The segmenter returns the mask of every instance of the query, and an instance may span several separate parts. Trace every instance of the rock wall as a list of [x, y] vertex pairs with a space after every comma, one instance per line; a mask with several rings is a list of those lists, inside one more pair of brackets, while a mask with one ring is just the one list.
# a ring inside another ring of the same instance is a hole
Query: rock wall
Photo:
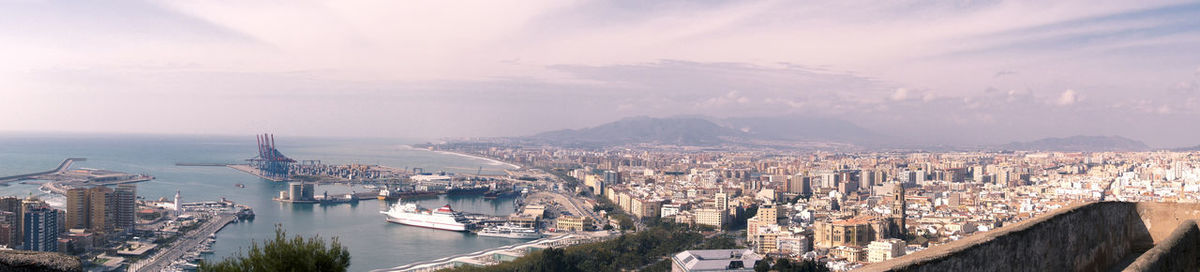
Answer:
[[18, 251], [8, 250], [6, 251], [0, 251], [0, 271], [29, 272], [39, 271], [62, 272], [83, 272], [82, 265], [79, 259], [75, 257], [58, 253], [48, 252]]

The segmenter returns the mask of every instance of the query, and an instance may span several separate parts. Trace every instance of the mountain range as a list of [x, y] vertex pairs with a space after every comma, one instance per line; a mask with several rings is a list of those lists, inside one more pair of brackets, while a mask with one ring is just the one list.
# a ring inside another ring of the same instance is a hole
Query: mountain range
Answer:
[[525, 140], [568, 146], [611, 146], [631, 144], [653, 144], [691, 146], [713, 146], [730, 145], [753, 146], [791, 146], [786, 143], [830, 143], [852, 145], [860, 148], [910, 150], [916, 149], [957, 150], [972, 149], [995, 150], [1051, 151], [1077, 152], [1088, 151], [1143, 151], [1152, 149], [1142, 142], [1118, 136], [1076, 136], [1061, 138], [1046, 138], [1032, 141], [972, 147], [955, 147], [913, 144], [907, 140], [890, 135], [884, 135], [864, 128], [850, 122], [838, 119], [798, 116], [716, 118], [704, 116], [686, 116], [659, 118], [641, 116], [627, 118], [589, 128], [557, 130], [519, 138]]
[[640, 117], [631, 117], [589, 128], [560, 130], [541, 133], [524, 138], [563, 145], [601, 146], [640, 143], [694, 146], [711, 146], [727, 144], [744, 144], [752, 142], [800, 142], [811, 141], [845, 143], [862, 145], [879, 143], [885, 140], [883, 136], [846, 121], [834, 119], [792, 116], [760, 117], [716, 118], [701, 116], [683, 116], [662, 118]]

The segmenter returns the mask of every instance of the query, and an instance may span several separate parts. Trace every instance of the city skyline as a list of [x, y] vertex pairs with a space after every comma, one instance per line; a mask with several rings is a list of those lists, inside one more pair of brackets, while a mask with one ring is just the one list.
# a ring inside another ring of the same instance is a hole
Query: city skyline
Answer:
[[530, 135], [544, 131], [590, 127], [632, 116], [707, 115], [717, 117], [797, 115], [844, 120], [889, 135], [956, 144], [989, 144], [1078, 135], [1117, 135], [1140, 140], [1156, 148], [1200, 145], [1189, 136], [1200, 131], [1200, 55], [1188, 50], [1200, 46], [1199, 4], [1177, 1], [1031, 3], [1007, 1], [932, 3], [909, 1], [885, 3], [857, 2], [794, 3], [767, 1], [741, 2], [525, 2], [519, 5], [490, 2], [451, 6], [436, 2], [372, 3], [318, 2], [291, 3], [123, 2], [102, 4], [19, 1], [0, 4], [0, 28], [0, 56], [9, 62], [0, 72], [0, 131], [138, 133], [247, 135], [265, 130], [297, 136], [437, 137]]

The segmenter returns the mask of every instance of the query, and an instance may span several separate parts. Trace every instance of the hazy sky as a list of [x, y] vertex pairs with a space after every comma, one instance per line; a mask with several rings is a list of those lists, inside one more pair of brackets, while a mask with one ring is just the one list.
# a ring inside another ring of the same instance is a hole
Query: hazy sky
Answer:
[[235, 134], [270, 132], [280, 135], [414, 137], [525, 135], [552, 129], [588, 127], [629, 116], [711, 115], [716, 116], [804, 115], [839, 118], [882, 133], [945, 143], [998, 143], [1052, 136], [1119, 135], [1142, 140], [1153, 146], [1200, 145], [1200, 3], [1189, 1], [574, 1], [559, 0], [485, 1], [72, 1], [0, 0], [0, 131], [132, 132]]

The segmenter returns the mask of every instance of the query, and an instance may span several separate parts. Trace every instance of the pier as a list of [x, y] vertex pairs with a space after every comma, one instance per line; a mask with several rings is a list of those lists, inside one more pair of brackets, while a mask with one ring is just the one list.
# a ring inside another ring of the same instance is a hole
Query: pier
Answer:
[[0, 177], [0, 183], [5, 183], [19, 180], [30, 179], [39, 176], [58, 173], [61, 173], [69, 168], [74, 162], [79, 161], [86, 161], [86, 158], [67, 158], [56, 168], [53, 170], [46, 171], [27, 174], [16, 175], [3, 177]]

